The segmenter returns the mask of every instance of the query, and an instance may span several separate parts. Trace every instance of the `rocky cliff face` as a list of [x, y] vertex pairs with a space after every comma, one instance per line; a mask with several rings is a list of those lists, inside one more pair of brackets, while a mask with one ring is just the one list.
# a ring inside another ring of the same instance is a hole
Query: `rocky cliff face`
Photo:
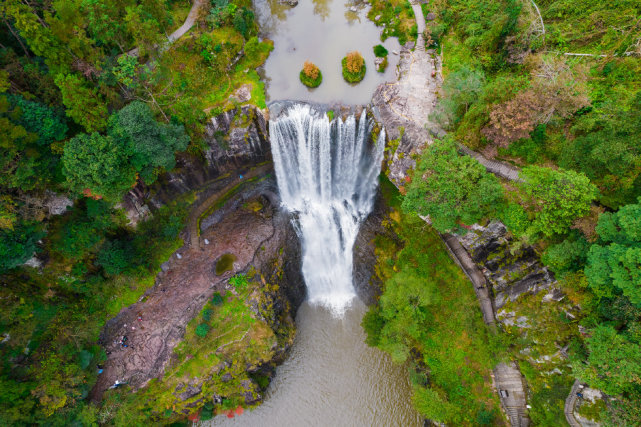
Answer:
[[[465, 236], [460, 236], [459, 240], [479, 267], [492, 287], [496, 309], [503, 307], [507, 301], [514, 301], [521, 295], [527, 293], [535, 294], [543, 290], [551, 288], [556, 282], [552, 273], [540, 263], [539, 257], [530, 246], [516, 245], [508, 235], [506, 227], [500, 221], [493, 221], [486, 228], [475, 224]], [[550, 298], [561, 298], [560, 293], [557, 297], [553, 294]]]
[[262, 111], [253, 106], [245, 105], [221, 114], [210, 119], [205, 128], [205, 138], [206, 148], [201, 158], [184, 153], [178, 156], [176, 169], [161, 176], [156, 183], [150, 186], [139, 184], [126, 195], [122, 203], [132, 224], [136, 223], [150, 214], [150, 210], [161, 206], [178, 196], [201, 187], [210, 181], [232, 171], [240, 173], [246, 168], [270, 160], [271, 156], [266, 118]]
[[382, 196], [379, 189], [373, 210], [365, 221], [361, 226], [354, 245], [353, 254], [353, 282], [356, 292], [359, 297], [365, 304], [370, 305], [375, 304], [382, 291], [382, 283], [379, 277], [375, 274], [375, 269], [377, 262], [375, 241], [376, 236], [383, 235], [395, 238], [392, 232], [383, 226], [382, 222], [386, 217], [388, 209]]

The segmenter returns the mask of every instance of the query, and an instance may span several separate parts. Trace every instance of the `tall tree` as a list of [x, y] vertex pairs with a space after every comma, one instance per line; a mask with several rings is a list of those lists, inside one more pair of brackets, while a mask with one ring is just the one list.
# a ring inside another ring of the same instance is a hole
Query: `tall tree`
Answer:
[[129, 155], [128, 149], [123, 143], [109, 136], [103, 136], [97, 133], [81, 134], [70, 140], [65, 146], [62, 158], [63, 166], [63, 172], [66, 177], [69, 188], [78, 193], [89, 192], [94, 195], [100, 196], [112, 201], [117, 201], [127, 189], [131, 188], [135, 182], [135, 170], [128, 161]]
[[520, 191], [523, 204], [529, 212], [532, 219], [528, 234], [533, 235], [539, 233], [549, 236], [566, 232], [575, 219], [585, 215], [589, 212], [591, 202], [597, 197], [597, 189], [584, 174], [561, 169], [557, 170], [536, 166], [530, 166], [523, 169], [520, 175], [524, 182], [518, 184]]
[[426, 149], [417, 164], [412, 181], [408, 188], [407, 194], [403, 202], [403, 209], [410, 212], [415, 212], [421, 215], [429, 215], [433, 225], [438, 231], [445, 231], [455, 228], [458, 223], [473, 224], [493, 211], [503, 198], [503, 190], [496, 177], [486, 172], [485, 168], [473, 158], [459, 155], [455, 145], [450, 139], [433, 143]]
[[591, 247], [588, 256], [587, 264], [585, 271], [589, 284], [596, 294], [602, 296], [610, 296], [618, 292], [623, 293], [634, 305], [641, 306], [641, 197], [637, 204], [623, 206], [617, 213], [605, 213], [600, 216], [596, 230], [600, 238], [599, 242]]
[[147, 104], [139, 101], [135, 101], [126, 106], [111, 117], [109, 124], [109, 135], [126, 147], [131, 156], [129, 160], [133, 167], [147, 183], [152, 183], [160, 171], [172, 169], [175, 165], [175, 152], [185, 150], [190, 139], [186, 134], [183, 126], [172, 123], [166, 124], [156, 121], [151, 110]]

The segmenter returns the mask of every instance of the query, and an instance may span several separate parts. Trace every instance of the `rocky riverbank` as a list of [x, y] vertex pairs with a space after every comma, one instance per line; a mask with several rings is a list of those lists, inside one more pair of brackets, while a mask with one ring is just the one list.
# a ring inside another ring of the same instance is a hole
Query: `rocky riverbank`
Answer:
[[[101, 400], [105, 391], [116, 388], [105, 395], [107, 406], [121, 392], [123, 383], [138, 396], [138, 406], [147, 394], [156, 402], [166, 402], [177, 416], [197, 413], [202, 406], [251, 405], [259, 401], [267, 379], [271, 376], [274, 366], [282, 361], [292, 343], [295, 329], [293, 319], [306, 294], [300, 268], [300, 243], [287, 214], [280, 209], [275, 180], [268, 168], [260, 168], [261, 175], [237, 185], [230, 185], [239, 173], [269, 159], [270, 155], [265, 116], [256, 108], [244, 107], [223, 114], [211, 120], [207, 127], [208, 147], [203, 158], [182, 157], [179, 169], [151, 188], [136, 188], [129, 193], [124, 204], [132, 223], [142, 221], [164, 202], [194, 191], [198, 200], [205, 200], [214, 206], [198, 218], [201, 245], [189, 245], [188, 231], [184, 233], [186, 244], [165, 263], [154, 284], [137, 303], [124, 309], [106, 324], [99, 341], [108, 356], [90, 396], [95, 401]], [[196, 329], [210, 316], [208, 312], [221, 310], [216, 319], [209, 319], [211, 330], [203, 336]], [[217, 190], [228, 188], [217, 200], [209, 200]], [[240, 277], [245, 284], [239, 288], [232, 278]], [[198, 370], [184, 369], [197, 362]], [[238, 328], [247, 328], [238, 335]]]

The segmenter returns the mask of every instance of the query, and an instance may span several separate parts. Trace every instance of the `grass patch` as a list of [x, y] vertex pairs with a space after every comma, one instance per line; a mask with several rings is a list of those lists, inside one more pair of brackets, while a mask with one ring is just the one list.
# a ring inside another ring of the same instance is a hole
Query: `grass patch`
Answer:
[[307, 60], [304, 64], [303, 68], [300, 72], [299, 76], [300, 80], [303, 84], [309, 88], [315, 88], [319, 86], [322, 82], [322, 74], [319, 68], [314, 64], [308, 61]]

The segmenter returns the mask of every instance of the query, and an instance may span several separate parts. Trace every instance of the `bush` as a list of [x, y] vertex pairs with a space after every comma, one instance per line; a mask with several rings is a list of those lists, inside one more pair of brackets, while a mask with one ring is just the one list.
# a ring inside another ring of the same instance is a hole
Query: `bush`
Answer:
[[374, 54], [378, 57], [384, 57], [388, 55], [388, 51], [387, 50], [384, 46], [379, 44], [379, 45], [374, 46], [373, 51], [374, 49]]
[[315, 88], [319, 86], [322, 82], [322, 74], [320, 70], [316, 65], [309, 61], [305, 61], [303, 68], [300, 73], [300, 81], [306, 86], [310, 88]]
[[202, 323], [198, 325], [195, 331], [195, 334], [199, 337], [203, 338], [206, 336], [210, 329], [209, 325], [205, 324], [206, 323]]
[[377, 71], [380, 73], [384, 73], [388, 65], [388, 59], [386, 56], [382, 61], [377, 68]]
[[220, 293], [219, 292], [215, 292], [213, 296], [211, 302], [212, 305], [217, 306], [223, 303], [223, 299]]
[[342, 73], [345, 80], [350, 83], [357, 83], [361, 81], [364, 77], [366, 73], [366, 67], [364, 59], [360, 53], [355, 51], [349, 53], [343, 58], [342, 63]]
[[248, 279], [245, 275], [241, 274], [238, 274], [230, 278], [229, 282], [238, 292], [242, 292], [247, 288], [248, 284], [249, 284]]

